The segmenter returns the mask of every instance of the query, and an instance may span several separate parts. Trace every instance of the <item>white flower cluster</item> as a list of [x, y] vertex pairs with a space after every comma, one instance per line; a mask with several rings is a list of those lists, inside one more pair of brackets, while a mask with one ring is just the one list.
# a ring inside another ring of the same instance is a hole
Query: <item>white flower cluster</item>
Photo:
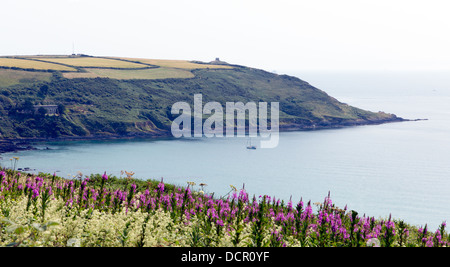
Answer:
[[[67, 207], [62, 200], [54, 199], [50, 200], [43, 222], [40, 215], [30, 206], [27, 212], [27, 198], [24, 196], [14, 201], [0, 202], [3, 215], [0, 215], [0, 246], [36, 246], [115, 247], [124, 246], [128, 247], [143, 246], [147, 247], [168, 246], [175, 246], [188, 247], [193, 245], [192, 241], [194, 229], [200, 229], [201, 245], [224, 247], [233, 247], [233, 239], [236, 234], [235, 229], [217, 229], [216, 225], [212, 224], [208, 233], [203, 230], [204, 222], [195, 217], [191, 217], [189, 221], [184, 218], [176, 222], [171, 218], [171, 214], [162, 210], [152, 211], [148, 213], [140, 210], [134, 211], [123, 209], [116, 213], [104, 212], [93, 209], [85, 209], [81, 210]], [[248, 246], [252, 242], [249, 237], [252, 231], [251, 224], [240, 222], [242, 228], [241, 237], [236, 246]], [[266, 241], [270, 236], [270, 230], [264, 233]], [[36, 206], [40, 205], [39, 201]]]

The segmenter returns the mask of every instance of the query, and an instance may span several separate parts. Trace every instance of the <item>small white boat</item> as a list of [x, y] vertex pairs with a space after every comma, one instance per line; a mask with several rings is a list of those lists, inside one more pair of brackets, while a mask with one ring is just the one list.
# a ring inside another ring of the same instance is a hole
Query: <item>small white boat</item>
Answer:
[[250, 149], [255, 150], [256, 148], [257, 147], [251, 144], [251, 138], [249, 143], [247, 143], [247, 149]]

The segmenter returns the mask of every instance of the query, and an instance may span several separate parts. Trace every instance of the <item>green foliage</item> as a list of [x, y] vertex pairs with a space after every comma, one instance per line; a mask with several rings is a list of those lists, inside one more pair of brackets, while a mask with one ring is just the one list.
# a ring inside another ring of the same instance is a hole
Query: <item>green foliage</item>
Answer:
[[[147, 189], [152, 190], [156, 189], [158, 185], [161, 181], [153, 179], [136, 179], [132, 177], [128, 178], [113, 176], [108, 175], [108, 179], [105, 185], [108, 189], [113, 190], [121, 189], [122, 190], [128, 190], [129, 185], [134, 184], [136, 185], [136, 191], [143, 191]], [[89, 184], [95, 188], [100, 188], [102, 181], [102, 174], [91, 174], [89, 177]], [[167, 192], [173, 192], [177, 186], [171, 184], [165, 184], [165, 188]]]
[[[150, 134], [168, 135], [172, 120], [177, 116], [170, 113], [173, 103], [184, 101], [193, 104], [193, 94], [202, 94], [204, 103], [212, 101], [220, 102], [225, 108], [226, 102], [280, 102], [280, 124], [300, 129], [313, 129], [398, 120], [395, 116], [382, 113], [373, 113], [342, 104], [322, 91], [297, 78], [284, 75], [278, 75], [260, 70], [237, 66], [232, 69], [203, 69], [191, 70], [195, 77], [189, 78], [150, 80], [141, 79], [125, 80], [118, 80], [106, 78], [87, 78], [67, 79], [58, 72], [54, 72], [50, 81], [18, 84], [2, 89], [1, 105], [0, 112], [7, 115], [2, 117], [2, 132], [7, 133], [7, 137], [30, 137], [51, 138], [93, 135], [111, 135], [122, 136]], [[49, 104], [58, 105], [58, 116], [43, 116], [42, 110], [34, 114], [33, 104]]]

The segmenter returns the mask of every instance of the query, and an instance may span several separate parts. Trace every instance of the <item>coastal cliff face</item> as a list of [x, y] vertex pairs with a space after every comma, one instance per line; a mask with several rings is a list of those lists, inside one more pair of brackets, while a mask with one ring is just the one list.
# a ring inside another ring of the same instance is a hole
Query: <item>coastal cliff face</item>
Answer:
[[[344, 104], [299, 78], [271, 73], [262, 70], [240, 66], [222, 64], [217, 66], [209, 64], [176, 61], [120, 60], [124, 64], [139, 63], [146, 64], [141, 68], [125, 66], [92, 67], [94, 60], [98, 61], [102, 58], [80, 58], [91, 64], [89, 68], [73, 66], [74, 70], [42, 70], [2, 67], [0, 59], [0, 133], [3, 141], [0, 145], [2, 151], [14, 149], [14, 144], [5, 140], [31, 140], [93, 138], [110, 138], [144, 136], [169, 136], [171, 124], [174, 118], [170, 111], [173, 104], [180, 101], [193, 104], [194, 94], [202, 94], [204, 103], [214, 101], [224, 104], [228, 102], [279, 102], [280, 112], [280, 130], [312, 130], [403, 121], [403, 119], [391, 114], [380, 112], [375, 113]], [[65, 68], [71, 67], [70, 58], [57, 58]], [[50, 106], [57, 110], [50, 115], [43, 107]]]

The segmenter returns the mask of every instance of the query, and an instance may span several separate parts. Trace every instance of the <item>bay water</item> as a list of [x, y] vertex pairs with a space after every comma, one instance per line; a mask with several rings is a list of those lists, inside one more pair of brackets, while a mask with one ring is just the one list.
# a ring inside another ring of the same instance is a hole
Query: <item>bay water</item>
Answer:
[[36, 172], [56, 173], [63, 177], [71, 177], [79, 172], [87, 175], [106, 172], [119, 177], [122, 170], [135, 172], [134, 178], [162, 180], [186, 187], [188, 180], [197, 184], [205, 183], [204, 191], [218, 197], [228, 195], [232, 185], [239, 189], [243, 187], [252, 195], [259, 196], [265, 194], [287, 201], [292, 200], [295, 205], [301, 198], [305, 202], [322, 202], [329, 192], [334, 203], [340, 207], [378, 218], [392, 217], [419, 226], [427, 225], [433, 229], [450, 218], [450, 76], [445, 72], [379, 72], [285, 71], [290, 75], [297, 76], [341, 101], [357, 107], [373, 111], [384, 111], [409, 119], [429, 119], [422, 121], [416, 121], [328, 130], [291, 132], [281, 133], [278, 148], [247, 150], [247, 138], [148, 139], [130, 140], [56, 142], [38, 144], [39, 150], [2, 154], [2, 166], [10, 167], [12, 156], [20, 157], [17, 168], [29, 167]]

